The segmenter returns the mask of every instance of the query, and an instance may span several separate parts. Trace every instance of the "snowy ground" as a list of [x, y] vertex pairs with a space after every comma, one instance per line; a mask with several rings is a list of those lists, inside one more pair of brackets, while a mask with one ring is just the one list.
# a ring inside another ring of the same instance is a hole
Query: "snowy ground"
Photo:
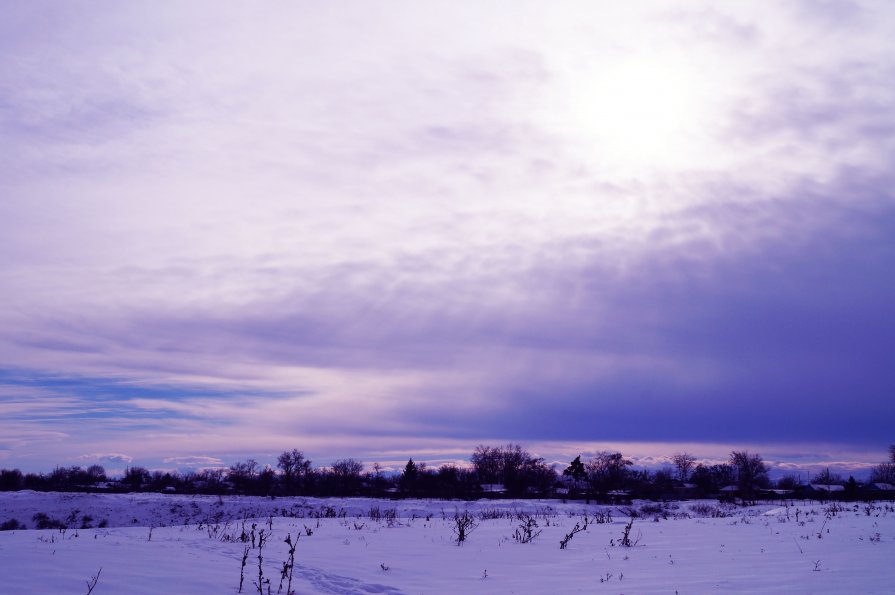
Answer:
[[[224, 498], [150, 494], [105, 495], [17, 492], [0, 494], [0, 523], [15, 518], [30, 529], [0, 532], [0, 591], [4, 593], [87, 593], [86, 581], [102, 569], [93, 594], [237, 593], [243, 556], [248, 548], [242, 593], [257, 593], [259, 553], [263, 579], [270, 579], [270, 593], [277, 593], [288, 549], [285, 536], [298, 537], [292, 585], [296, 593], [667, 593], [892, 593], [895, 578], [895, 511], [891, 503], [857, 504], [794, 503], [741, 508], [720, 506], [715, 502], [635, 503], [631, 508], [640, 513], [630, 529], [631, 548], [621, 544], [630, 509], [550, 501], [495, 501], [465, 502], [229, 497]], [[468, 509], [478, 524], [460, 547], [454, 539], [454, 515]], [[528, 514], [532, 515], [540, 532], [530, 543], [519, 543], [513, 536]], [[67, 524], [70, 528], [35, 530], [33, 516], [38, 512]], [[589, 523], [560, 550], [560, 542], [576, 525], [583, 526], [585, 514]], [[260, 531], [270, 536], [259, 552]]]

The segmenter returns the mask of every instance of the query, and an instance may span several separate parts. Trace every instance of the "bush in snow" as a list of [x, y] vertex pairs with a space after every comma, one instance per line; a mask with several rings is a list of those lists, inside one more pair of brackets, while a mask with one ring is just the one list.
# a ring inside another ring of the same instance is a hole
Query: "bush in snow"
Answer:
[[41, 512], [36, 514], [31, 518], [36, 524], [36, 529], [63, 529], [67, 528], [65, 524], [58, 520], [50, 518], [46, 513]]
[[514, 533], [514, 539], [518, 542], [523, 544], [532, 542], [542, 531], [538, 526], [536, 519], [529, 515], [523, 515], [522, 523], [517, 527]]
[[26, 529], [25, 525], [20, 523], [17, 519], [12, 518], [0, 524], [0, 531], [6, 531], [15, 530]]
[[570, 532], [566, 534], [560, 542], [560, 549], [566, 549], [570, 540], [578, 533], [587, 529], [587, 517], [584, 517], [585, 523], [584, 525], [577, 523]]
[[467, 511], [465, 511], [461, 514], [456, 512], [453, 518], [453, 532], [458, 546], [464, 542], [468, 536], [478, 525], [473, 516]]
[[634, 517], [631, 517], [628, 524], [624, 526], [623, 534], [622, 538], [619, 543], [624, 547], [632, 547], [636, 545], [639, 541], [639, 537], [632, 541], [630, 537], [630, 533], [634, 522]]
[[690, 507], [690, 511], [699, 517], [721, 518], [729, 516], [728, 512], [723, 510], [717, 506], [705, 503], [699, 503]]

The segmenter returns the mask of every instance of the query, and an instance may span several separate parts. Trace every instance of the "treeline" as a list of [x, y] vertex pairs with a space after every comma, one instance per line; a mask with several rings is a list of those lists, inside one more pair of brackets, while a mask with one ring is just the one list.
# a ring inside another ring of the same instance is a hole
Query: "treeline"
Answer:
[[[580, 455], [559, 469], [515, 444], [494, 447], [480, 444], [470, 456], [470, 466], [444, 465], [434, 468], [410, 458], [400, 473], [384, 472], [377, 462], [368, 470], [360, 460], [350, 458], [338, 460], [327, 467], [316, 467], [297, 448], [278, 455], [276, 466], [261, 465], [254, 459], [239, 461], [226, 468], [213, 468], [187, 473], [154, 471], [138, 466], [128, 467], [122, 477], [109, 478], [101, 465], [59, 467], [48, 473], [22, 473], [17, 469], [0, 469], [0, 491], [28, 489], [39, 491], [143, 491], [209, 494], [239, 494], [269, 496], [356, 496], [467, 499], [486, 497], [546, 497], [595, 499], [733, 497], [755, 499], [763, 497], [799, 496], [803, 489], [812, 490], [795, 476], [786, 476], [774, 482], [768, 478], [768, 468], [760, 455], [734, 450], [725, 464], [700, 465], [690, 453], [676, 453], [667, 467], [658, 470], [634, 469], [632, 461], [613, 451], [599, 452], [583, 462]], [[852, 478], [845, 480], [827, 470], [812, 479], [811, 484], [827, 486], [825, 497], [854, 498], [877, 485], [895, 484], [895, 447], [890, 448], [891, 460], [874, 467], [869, 484], [861, 485]]]

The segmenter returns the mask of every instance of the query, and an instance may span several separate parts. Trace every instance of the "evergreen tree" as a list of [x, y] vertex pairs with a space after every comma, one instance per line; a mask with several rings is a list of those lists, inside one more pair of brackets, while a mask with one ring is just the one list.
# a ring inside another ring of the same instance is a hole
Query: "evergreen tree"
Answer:
[[418, 469], [412, 458], [410, 458], [407, 463], [402, 474], [402, 481], [406, 484], [410, 484], [414, 483], [418, 476]]
[[416, 481], [419, 477], [419, 470], [413, 460], [414, 459], [409, 459], [404, 467], [404, 470], [401, 474], [401, 488], [406, 492], [412, 492], [416, 490]]
[[581, 461], [581, 455], [577, 456], [563, 472], [563, 476], [569, 476], [575, 480], [582, 480], [586, 478], [587, 474], [584, 465]]

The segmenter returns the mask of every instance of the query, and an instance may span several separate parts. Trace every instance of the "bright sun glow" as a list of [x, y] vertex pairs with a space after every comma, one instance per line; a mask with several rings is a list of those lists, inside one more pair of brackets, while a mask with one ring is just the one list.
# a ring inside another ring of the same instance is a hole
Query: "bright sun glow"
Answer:
[[699, 154], [705, 108], [700, 86], [700, 79], [691, 68], [668, 61], [634, 60], [577, 77], [564, 88], [562, 125], [592, 151], [597, 162], [625, 168], [667, 169], [691, 162]]

